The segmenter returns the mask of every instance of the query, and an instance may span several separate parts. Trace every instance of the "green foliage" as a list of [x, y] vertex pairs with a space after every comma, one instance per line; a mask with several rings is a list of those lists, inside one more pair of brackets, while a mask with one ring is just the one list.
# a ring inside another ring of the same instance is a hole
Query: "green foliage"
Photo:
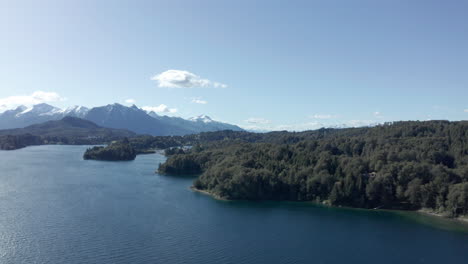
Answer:
[[27, 146], [38, 145], [40, 145], [44, 143], [42, 139], [38, 136], [30, 135], [32, 134], [24, 134], [20, 135], [10, 135], [0, 136], [0, 150], [13, 150], [23, 148]]
[[256, 134], [244, 132], [219, 132], [179, 137], [179, 143], [195, 145], [192, 150], [181, 153], [172, 153], [166, 162], [160, 166], [159, 172], [169, 174], [202, 174], [193, 182], [196, 188], [208, 191], [226, 199], [320, 201], [338, 205], [371, 208], [403, 208], [410, 209], [429, 208], [439, 212], [447, 212], [454, 216], [468, 213], [468, 122], [430, 121], [426, 122], [396, 122], [369, 128], [335, 129], [323, 129], [298, 133], [278, 132], [262, 134]]
[[124, 139], [123, 141], [111, 143], [111, 144], [105, 147], [95, 147], [87, 149], [83, 157], [86, 160], [92, 159], [93, 160], [117, 161], [126, 161], [135, 159], [137, 153], [133, 147], [132, 147], [127, 139]]
[[183, 148], [179, 147], [173, 147], [165, 149], [164, 154], [167, 156], [178, 154], [185, 154], [185, 150], [184, 152]]

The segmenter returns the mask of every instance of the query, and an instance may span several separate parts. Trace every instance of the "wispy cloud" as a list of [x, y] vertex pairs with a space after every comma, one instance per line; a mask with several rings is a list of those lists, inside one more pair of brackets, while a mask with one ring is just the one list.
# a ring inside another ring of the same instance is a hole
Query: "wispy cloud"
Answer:
[[192, 98], [191, 102], [193, 103], [200, 104], [205, 104], [209, 103], [207, 101], [200, 98]]
[[[288, 124], [274, 124], [270, 121], [266, 122], [262, 122], [262, 119], [251, 119], [245, 120], [249, 125], [240, 125], [243, 129], [258, 131], [280, 131], [284, 130], [291, 131], [299, 131], [314, 130], [322, 128], [342, 128], [357, 127], [374, 126], [380, 123], [375, 120], [350, 120], [344, 121], [340, 123], [336, 122], [332, 123], [326, 122], [320, 122], [316, 121], [312, 122], [294, 123]], [[247, 121], [252, 121], [248, 123]]]
[[317, 119], [334, 119], [338, 117], [337, 115], [325, 114], [317, 114], [310, 116], [310, 118]]
[[7, 110], [15, 108], [21, 105], [30, 106], [37, 104], [44, 103], [49, 103], [63, 101], [67, 99], [61, 96], [58, 93], [52, 92], [36, 91], [29, 95], [21, 95], [11, 96], [3, 98], [0, 98], [0, 112], [3, 112]]
[[136, 100], [131, 98], [130, 99], [126, 99], [125, 102], [125, 103], [130, 104], [135, 104], [136, 102]]
[[324, 127], [324, 126], [322, 123], [318, 122], [304, 122], [306, 123], [289, 124], [276, 126], [275, 130], [283, 130], [294, 131], [298, 131], [315, 130]]
[[148, 112], [165, 113], [175, 113], [179, 110], [176, 108], [170, 108], [166, 105], [164, 104], [162, 104], [158, 106], [146, 106], [142, 107], [142, 109]]
[[258, 118], [252, 117], [254, 118], [250, 118], [244, 121], [250, 124], [261, 124], [263, 125], [271, 123], [269, 122], [271, 121], [263, 118]]
[[381, 112], [377, 111], [373, 113], [373, 116], [380, 119], [384, 117], [383, 116]]
[[169, 70], [158, 74], [150, 78], [158, 83], [158, 87], [169, 88], [192, 88], [197, 87], [201, 88], [206, 87], [222, 88], [226, 88], [228, 85], [221, 83], [202, 78], [195, 74], [187, 71], [181, 70]]
[[262, 123], [262, 122], [263, 121], [259, 120], [261, 122], [256, 122], [257, 120], [251, 120], [255, 122], [248, 122], [246, 121], [248, 120], [245, 121], [249, 124], [247, 125], [239, 125], [243, 128], [247, 130], [256, 131], [281, 131], [285, 130], [290, 131], [298, 131], [313, 130], [318, 129], [324, 127], [322, 123], [316, 122], [311, 122], [292, 124], [279, 124], [281, 125], [271, 124], [270, 120], [266, 123]]
[[464, 109], [464, 112], [468, 113], [468, 109]]

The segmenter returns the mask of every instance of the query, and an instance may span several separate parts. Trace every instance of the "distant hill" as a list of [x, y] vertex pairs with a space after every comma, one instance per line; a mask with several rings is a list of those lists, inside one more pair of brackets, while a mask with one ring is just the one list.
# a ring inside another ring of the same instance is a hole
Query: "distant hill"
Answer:
[[134, 105], [129, 107], [119, 104], [111, 104], [104, 106], [89, 109], [81, 106], [75, 106], [63, 110], [46, 104], [39, 104], [32, 107], [19, 106], [15, 109], [6, 111], [0, 114], [0, 129], [4, 129], [21, 128], [36, 124], [54, 120], [59, 120], [68, 116], [81, 118], [91, 121], [100, 126], [119, 129], [126, 129], [139, 134], [146, 134], [155, 136], [178, 135], [197, 134], [195, 133], [225, 130], [242, 131], [241, 127], [221, 122], [215, 121], [205, 115], [188, 119], [177, 117], [161, 116], [153, 112], [147, 112]]
[[[16, 149], [30, 145], [51, 144], [71, 144], [75, 145], [86, 144], [100, 144], [111, 141], [135, 136], [135, 133], [127, 130], [107, 128], [101, 127], [90, 121], [75, 117], [67, 116], [60, 120], [48, 121], [43, 123], [16, 129], [0, 130], [0, 149]], [[2, 142], [5, 147], [2, 147]]]

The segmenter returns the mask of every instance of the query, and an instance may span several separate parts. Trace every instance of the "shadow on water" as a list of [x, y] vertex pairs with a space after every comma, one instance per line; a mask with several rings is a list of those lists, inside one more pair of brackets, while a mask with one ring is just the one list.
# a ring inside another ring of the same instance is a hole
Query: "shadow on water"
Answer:
[[[213, 200], [221, 204], [226, 207], [230, 207], [238, 209], [255, 210], [272, 210], [279, 209], [294, 212], [306, 212], [326, 216], [336, 216], [339, 218], [365, 218], [373, 220], [377, 220], [401, 222], [405, 222], [409, 224], [416, 223], [431, 228], [447, 231], [468, 234], [468, 222], [436, 216], [414, 211], [390, 210], [381, 209], [377, 210], [364, 209], [360, 208], [342, 207], [335, 207], [312, 202], [278, 201], [234, 201], [214, 199], [208, 195], [208, 198]], [[193, 191], [201, 195], [206, 196], [206, 194]]]

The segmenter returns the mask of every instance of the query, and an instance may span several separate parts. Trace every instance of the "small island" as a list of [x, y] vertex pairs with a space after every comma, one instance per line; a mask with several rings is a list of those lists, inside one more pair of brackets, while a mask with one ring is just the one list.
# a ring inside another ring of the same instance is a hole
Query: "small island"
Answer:
[[112, 161], [128, 161], [136, 159], [137, 152], [131, 145], [128, 140], [129, 139], [124, 139], [124, 140], [112, 143], [106, 147], [98, 146], [93, 147], [86, 150], [83, 157], [86, 160], [91, 160]]

